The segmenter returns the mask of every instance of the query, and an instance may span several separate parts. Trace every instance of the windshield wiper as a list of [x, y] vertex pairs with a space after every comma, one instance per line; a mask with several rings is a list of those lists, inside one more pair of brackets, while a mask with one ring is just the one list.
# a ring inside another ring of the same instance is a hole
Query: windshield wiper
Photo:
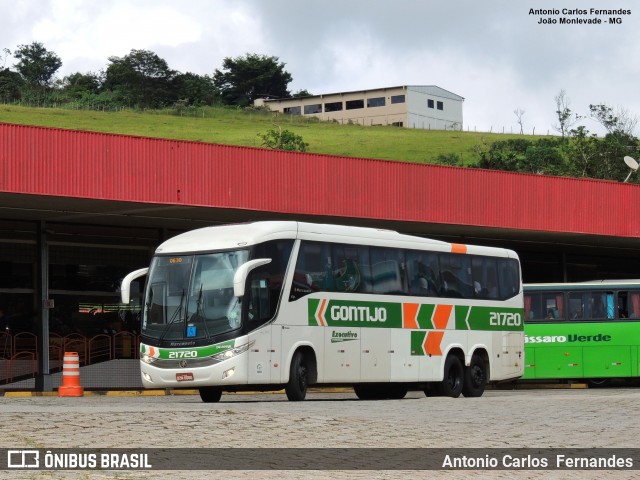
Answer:
[[197, 307], [196, 312], [196, 317], [202, 320], [203, 326], [204, 324], [205, 336], [206, 338], [210, 338], [210, 335], [208, 329], [207, 323], [207, 319], [202, 308], [202, 297], [203, 287], [201, 283], [198, 299], [196, 303]]
[[181, 321], [184, 323], [184, 319], [180, 319], [180, 315], [179, 315], [182, 311], [185, 296], [185, 292], [184, 288], [183, 288], [179, 306], [174, 313], [169, 321], [168, 321], [159, 338], [159, 340], [163, 340], [165, 336], [168, 332], [173, 324], [176, 323], [176, 318], [178, 318], [178, 322]]

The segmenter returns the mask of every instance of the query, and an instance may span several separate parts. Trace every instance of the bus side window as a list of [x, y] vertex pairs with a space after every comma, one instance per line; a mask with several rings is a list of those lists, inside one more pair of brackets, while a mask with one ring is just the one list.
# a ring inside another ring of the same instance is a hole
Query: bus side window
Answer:
[[269, 282], [264, 278], [253, 278], [250, 282], [250, 294], [248, 298], [248, 321], [258, 323], [269, 320], [273, 314], [271, 306], [268, 284]]
[[409, 287], [409, 294], [421, 296], [439, 296], [441, 291], [440, 270], [438, 263], [438, 255], [434, 253], [423, 252], [407, 250], [405, 254]]
[[589, 293], [571, 292], [569, 295], [569, 316], [570, 320], [581, 320], [585, 318], [589, 318], [591, 315], [590, 301], [590, 297]]
[[640, 318], [640, 292], [636, 291], [631, 291], [633, 292], [629, 292], [629, 299], [627, 304], [628, 310], [628, 318], [636, 319]]
[[564, 320], [564, 295], [560, 292], [532, 292], [524, 295], [525, 321], [538, 322], [555, 322]]
[[525, 323], [527, 321], [534, 320], [535, 318], [535, 314], [532, 303], [533, 303], [533, 295], [531, 294], [526, 294], [525, 293], [524, 298]]
[[471, 272], [471, 261], [469, 256], [461, 254], [439, 254], [440, 262], [443, 290], [443, 296], [457, 298], [473, 298], [473, 286]]
[[[371, 265], [370, 269], [363, 269], [363, 278], [363, 282], [367, 282], [367, 288], [374, 293], [387, 294], [402, 294], [406, 293], [406, 275], [404, 267], [405, 262], [403, 252], [401, 249], [372, 247], [369, 249]], [[365, 276], [364, 272], [370, 272], [370, 277]]]
[[606, 305], [607, 319], [614, 319], [615, 317], [615, 313], [614, 296], [613, 292], [607, 292], [606, 295]]
[[333, 277], [333, 269], [329, 245], [324, 243], [316, 242], [302, 242], [300, 246], [295, 268], [293, 281], [290, 293], [289, 300], [294, 301], [311, 293], [319, 291], [333, 291], [335, 287]]
[[369, 247], [345, 244], [332, 244], [333, 281], [335, 282], [335, 290], [339, 292], [350, 292], [371, 293], [371, 264], [369, 256]]
[[520, 271], [518, 262], [514, 259], [500, 258], [498, 261], [499, 299], [506, 299], [514, 297], [520, 290]]
[[495, 258], [476, 256], [472, 258], [472, 272], [474, 288], [474, 293], [476, 298], [493, 299], [498, 299], [499, 295], [498, 289], [497, 272], [497, 263]]
[[283, 286], [285, 272], [290, 258], [294, 242], [290, 240], [276, 240], [257, 245], [253, 254], [256, 258], [270, 258], [271, 262], [251, 272], [249, 285], [250, 289], [249, 320], [264, 322], [268, 321], [275, 315]]

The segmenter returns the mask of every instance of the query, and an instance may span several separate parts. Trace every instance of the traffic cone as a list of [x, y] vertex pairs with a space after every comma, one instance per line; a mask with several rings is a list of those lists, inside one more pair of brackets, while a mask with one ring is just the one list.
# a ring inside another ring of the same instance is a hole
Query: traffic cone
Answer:
[[83, 396], [84, 389], [80, 384], [80, 373], [79, 354], [76, 352], [65, 352], [64, 355], [62, 381], [62, 386], [59, 387], [58, 392], [58, 396], [60, 397], [64, 396], [75, 397]]

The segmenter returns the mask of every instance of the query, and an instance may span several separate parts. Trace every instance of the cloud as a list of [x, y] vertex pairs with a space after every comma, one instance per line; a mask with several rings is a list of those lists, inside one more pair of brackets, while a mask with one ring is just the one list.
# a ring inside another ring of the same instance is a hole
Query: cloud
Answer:
[[554, 121], [554, 96], [564, 88], [576, 112], [587, 114], [589, 103], [604, 103], [640, 113], [640, 101], [635, 88], [640, 72], [636, 4], [633, 0], [617, 0], [615, 8], [631, 9], [631, 15], [623, 16], [621, 24], [591, 25], [538, 25], [541, 15], [530, 14], [531, 9], [563, 9], [562, 1], [542, 0], [526, 3], [510, 0], [346, 0], [182, 0], [115, 0], [100, 2], [85, 0], [19, 0], [0, 3], [0, 17], [5, 21], [0, 32], [0, 48], [40, 41], [63, 59], [61, 74], [106, 69], [109, 56], [124, 56], [132, 49], [149, 49], [163, 58], [177, 71], [210, 74], [222, 65], [223, 58], [255, 53], [279, 57], [293, 77], [290, 89], [323, 93], [397, 85], [434, 84], [465, 97], [464, 114], [467, 128], [480, 130], [517, 128], [514, 108], [525, 110], [524, 124], [540, 133], [550, 130]]

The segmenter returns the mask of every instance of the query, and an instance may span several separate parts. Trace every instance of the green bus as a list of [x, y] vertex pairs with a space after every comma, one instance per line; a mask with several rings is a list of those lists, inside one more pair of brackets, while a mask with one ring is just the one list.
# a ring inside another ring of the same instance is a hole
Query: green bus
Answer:
[[605, 280], [576, 283], [524, 284], [525, 334], [525, 366], [523, 380], [584, 380], [592, 387], [608, 385], [612, 379], [637, 380], [640, 368], [640, 280]]

